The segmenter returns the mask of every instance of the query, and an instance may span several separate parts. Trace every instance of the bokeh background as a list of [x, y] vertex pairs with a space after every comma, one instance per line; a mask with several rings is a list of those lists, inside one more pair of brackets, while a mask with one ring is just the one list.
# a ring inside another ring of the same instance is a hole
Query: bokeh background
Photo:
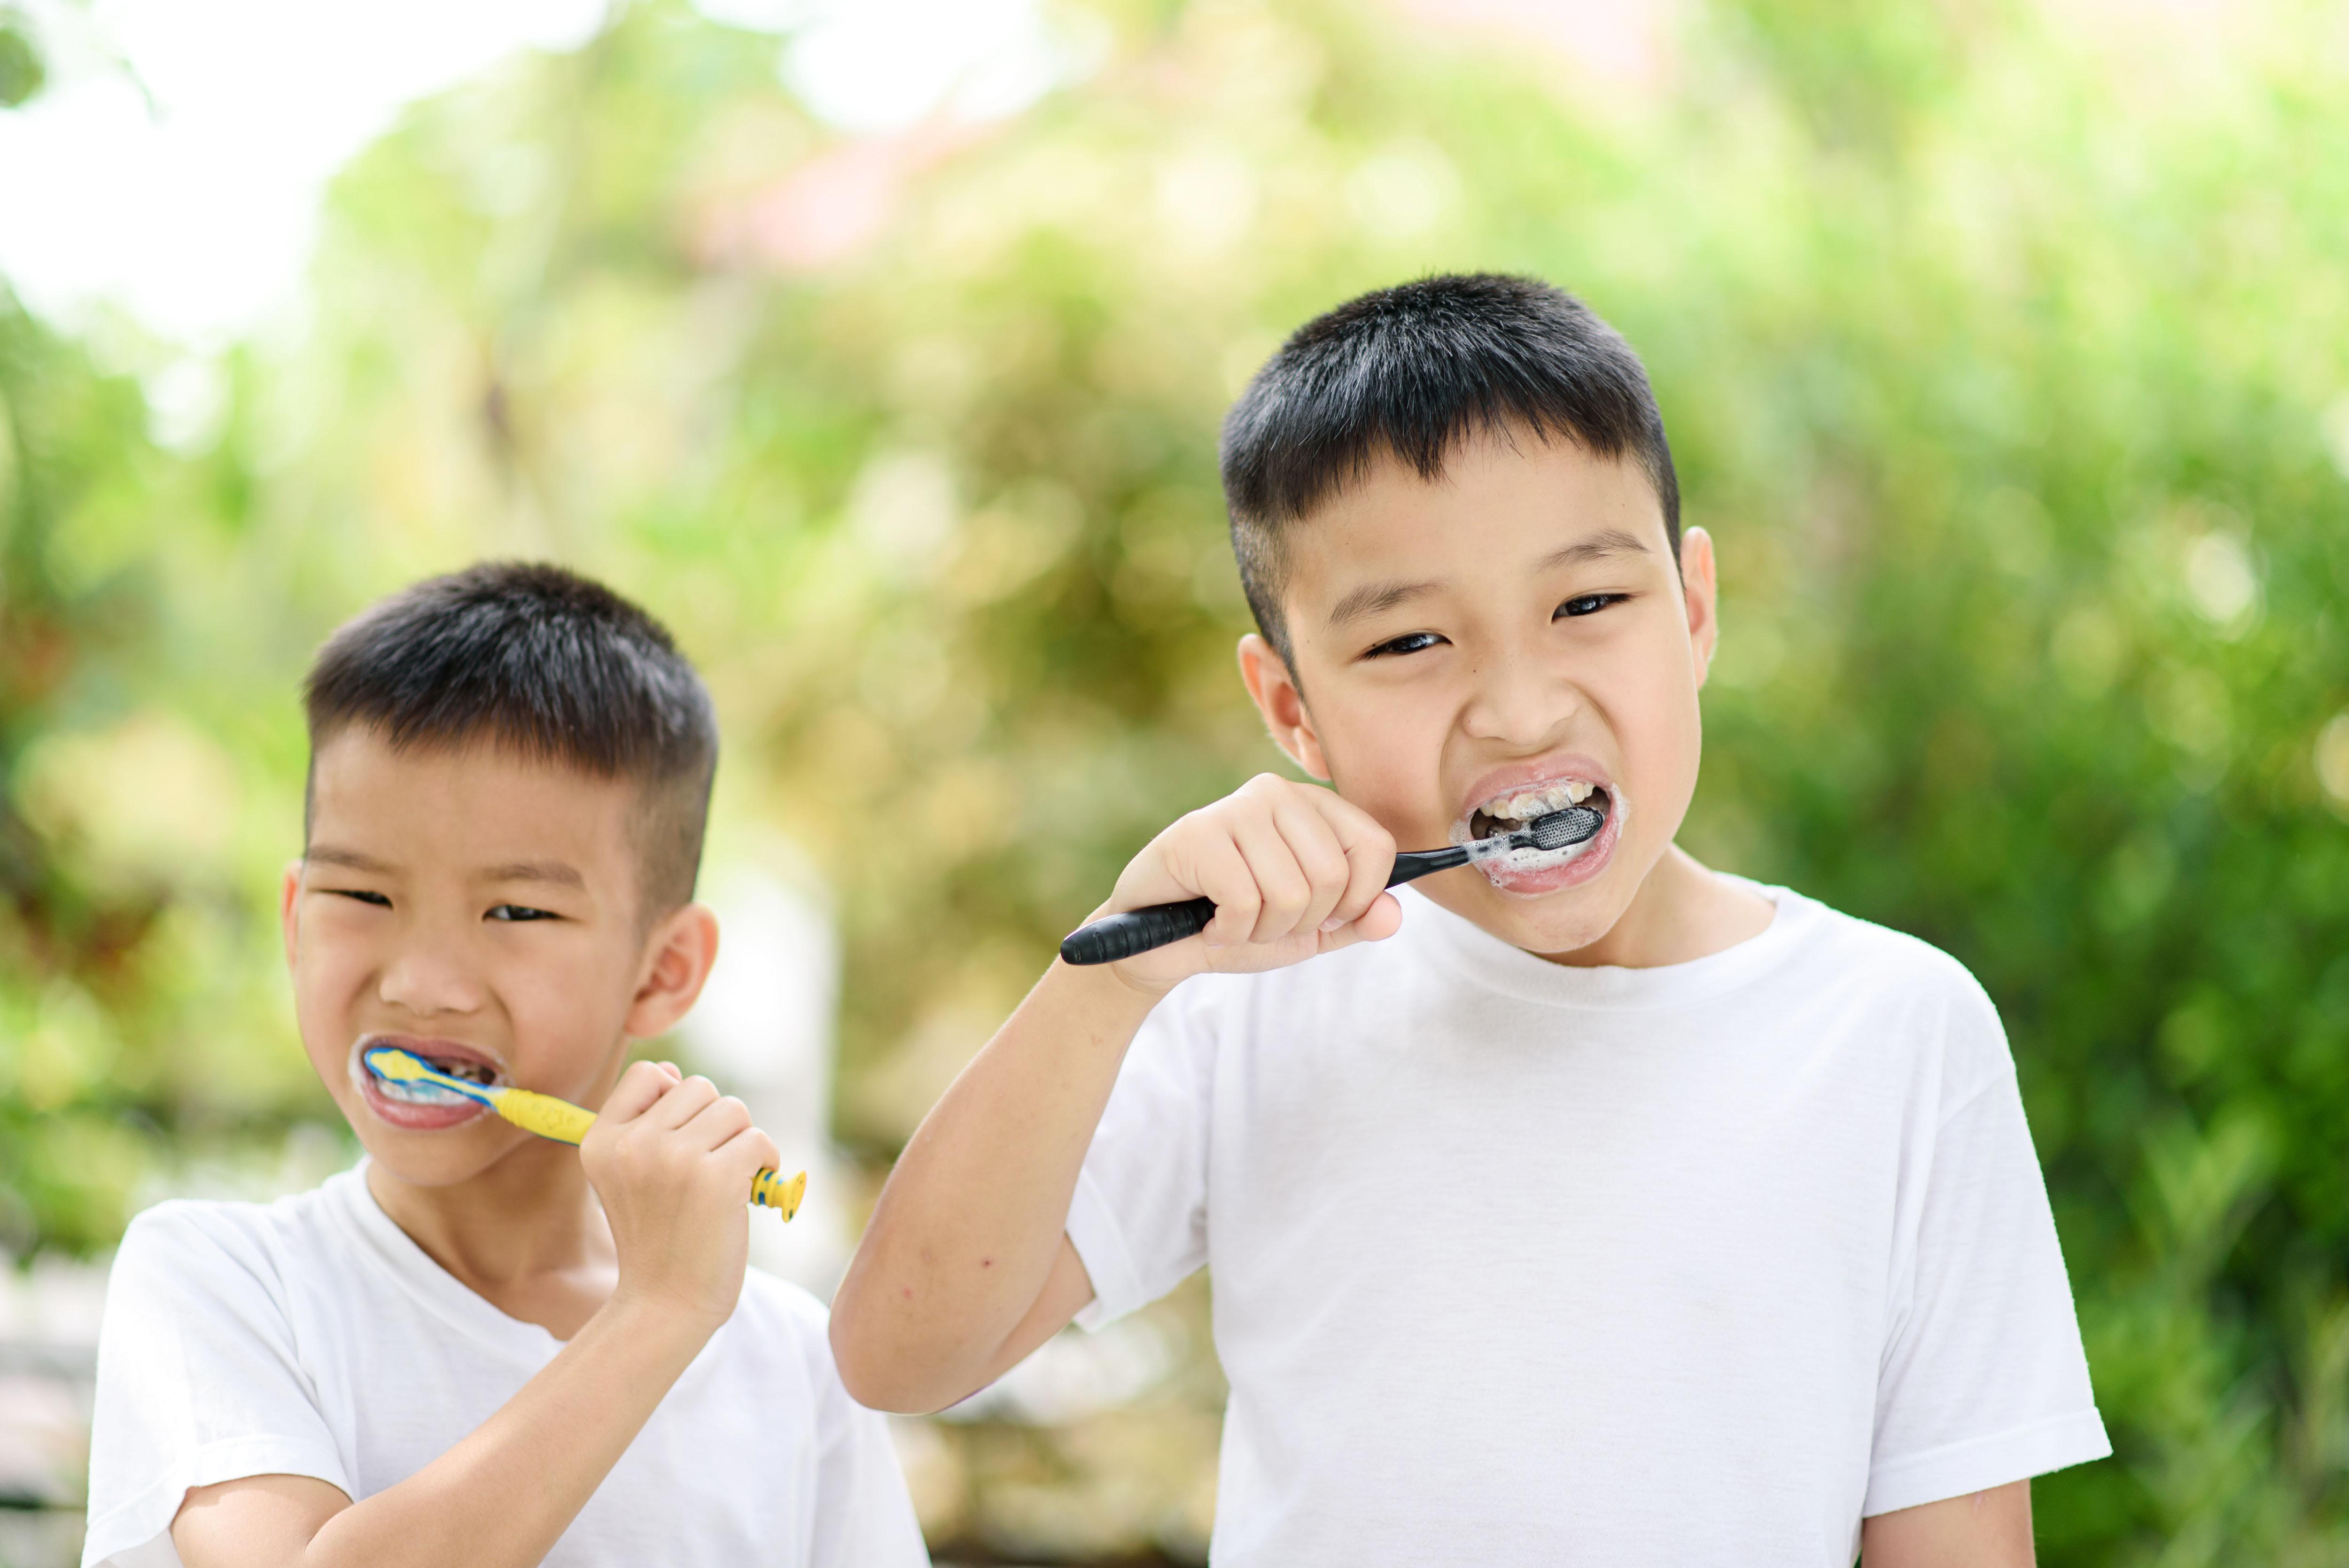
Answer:
[[[762, 1093], [830, 1194], [802, 1239], [762, 1238], [775, 1264], [824, 1286], [895, 1149], [1129, 853], [1166, 820], [1274, 762], [1232, 674], [1245, 615], [1224, 541], [1212, 447], [1222, 407], [1288, 327], [1360, 289], [1443, 268], [1524, 269], [1578, 291], [1645, 354], [1725, 589], [1692, 850], [1944, 945], [1982, 977], [2011, 1030], [2116, 1457], [2038, 1484], [2042, 1561], [2061, 1565], [2349, 1562], [2349, 9], [2323, 0], [1032, 0], [553, 4], [470, 8], [50, 3], [0, 5], [0, 1563], [70, 1559], [88, 1356], [106, 1256], [130, 1212], [165, 1195], [293, 1191], [354, 1155], [292, 1036], [271, 895], [300, 827], [299, 674], [321, 636], [378, 593], [485, 555], [549, 556], [604, 575], [667, 619], [710, 678], [727, 732], [709, 884], [732, 934], [718, 1001], [681, 1048]], [[1066, 1563], [1202, 1559], [1221, 1395], [1197, 1281], [1113, 1336], [1070, 1338], [952, 1418], [897, 1427], [926, 1524], [943, 1559]], [[217, 196], [224, 172], [277, 170], [278, 197]]]

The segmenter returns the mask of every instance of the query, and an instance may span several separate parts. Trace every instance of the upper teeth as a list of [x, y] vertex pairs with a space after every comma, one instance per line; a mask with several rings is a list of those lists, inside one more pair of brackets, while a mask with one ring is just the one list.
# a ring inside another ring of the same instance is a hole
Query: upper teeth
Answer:
[[1552, 785], [1489, 802], [1481, 809], [1487, 816], [1526, 821], [1581, 803], [1594, 791], [1595, 786], [1588, 781], [1573, 780]]

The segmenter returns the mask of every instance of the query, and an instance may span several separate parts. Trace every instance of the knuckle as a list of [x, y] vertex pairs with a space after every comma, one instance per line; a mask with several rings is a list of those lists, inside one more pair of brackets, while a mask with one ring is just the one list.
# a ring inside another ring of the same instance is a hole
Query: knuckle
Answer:
[[1263, 913], [1268, 917], [1292, 918], [1308, 905], [1310, 896], [1310, 890], [1302, 882], [1282, 887], [1268, 896], [1263, 905]]

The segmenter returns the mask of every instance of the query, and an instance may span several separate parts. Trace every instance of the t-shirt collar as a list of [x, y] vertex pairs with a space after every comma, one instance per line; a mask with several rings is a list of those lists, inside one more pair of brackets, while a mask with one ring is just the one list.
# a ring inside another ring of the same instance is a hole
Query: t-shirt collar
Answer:
[[1718, 995], [1755, 980], [1780, 965], [1821, 911], [1816, 903], [1788, 890], [1716, 872], [1725, 880], [1770, 901], [1775, 912], [1770, 924], [1757, 934], [1720, 952], [1681, 964], [1647, 968], [1562, 965], [1514, 946], [1407, 887], [1396, 890], [1404, 905], [1404, 929], [1439, 963], [1490, 988], [1526, 1000], [1556, 1006], [1627, 1010], [1682, 1006]]
[[504, 1345], [530, 1354], [551, 1354], [562, 1345], [543, 1326], [512, 1318], [450, 1274], [383, 1210], [365, 1178], [371, 1161], [365, 1157], [353, 1168], [326, 1183], [342, 1217], [357, 1235], [365, 1254], [402, 1290], [461, 1333], [478, 1341]]

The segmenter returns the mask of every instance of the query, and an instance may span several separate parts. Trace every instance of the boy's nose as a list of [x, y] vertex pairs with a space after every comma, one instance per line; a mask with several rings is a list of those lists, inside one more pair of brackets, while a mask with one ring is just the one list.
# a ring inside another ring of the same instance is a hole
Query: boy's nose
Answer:
[[483, 989], [468, 967], [446, 954], [421, 947], [405, 950], [383, 971], [378, 995], [385, 1003], [419, 1016], [476, 1011], [482, 1003]]
[[1537, 748], [1548, 743], [1582, 706], [1581, 693], [1574, 684], [1541, 668], [1537, 661], [1528, 656], [1497, 659], [1475, 673], [1473, 689], [1463, 717], [1464, 728], [1475, 739], [1497, 742], [1514, 748]]

